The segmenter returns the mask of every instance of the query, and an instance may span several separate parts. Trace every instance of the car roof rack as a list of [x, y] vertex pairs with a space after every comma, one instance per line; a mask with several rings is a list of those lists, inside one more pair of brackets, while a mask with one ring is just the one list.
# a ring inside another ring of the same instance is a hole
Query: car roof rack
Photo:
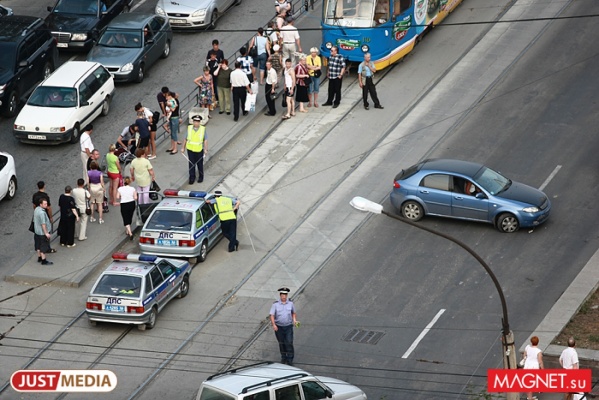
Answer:
[[269, 387], [270, 386], [274, 383], [293, 379], [298, 378], [306, 377], [309, 375], [306, 373], [297, 373], [295, 374], [289, 375], [274, 379], [263, 382], [245, 387], [246, 388], [243, 388], [241, 393], [244, 394], [253, 389], [265, 386]]
[[232, 369], [215, 374], [208, 377], [207, 380], [208, 381], [212, 380], [214, 378], [229, 374], [235, 373], [241, 370], [258, 366], [265, 365], [269, 365], [274, 363], [270, 361], [264, 361], [266, 362], [261, 362], [248, 365]]

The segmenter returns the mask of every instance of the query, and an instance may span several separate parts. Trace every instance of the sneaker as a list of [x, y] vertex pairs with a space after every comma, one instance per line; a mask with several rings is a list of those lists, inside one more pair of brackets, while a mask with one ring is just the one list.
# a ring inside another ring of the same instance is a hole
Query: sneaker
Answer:
[[74, 242], [72, 245], [68, 245], [65, 247], [71, 248], [76, 246], [76, 245]]
[[92, 222], [96, 222], [96, 219], [92, 217], [90, 217], [89, 221]]
[[148, 157], [149, 160], [156, 159], [156, 155], [152, 155]]
[[99, 224], [103, 224], [105, 221], [103, 219], [99, 219], [98, 223], [99, 221]]
[[53, 262], [50, 261], [46, 259], [46, 260], [41, 261], [41, 264], [44, 265], [53, 265]]
[[369, 106], [368, 105], [364, 105], [364, 109], [367, 110], [369, 110]]
[[80, 238], [77, 240], [82, 241], [83, 241], [87, 239], [87, 237], [83, 237], [85, 238]]
[[377, 109], [383, 109], [385, 108], [381, 105], [375, 105], [374, 108]]

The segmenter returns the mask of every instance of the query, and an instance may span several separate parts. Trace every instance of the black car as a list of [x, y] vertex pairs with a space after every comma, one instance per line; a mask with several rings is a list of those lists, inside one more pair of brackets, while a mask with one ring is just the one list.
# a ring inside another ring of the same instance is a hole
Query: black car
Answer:
[[108, 23], [125, 10], [129, 10], [133, 0], [58, 0], [54, 7], [48, 6], [49, 15], [45, 18], [53, 36], [58, 40], [58, 49], [89, 50], [98, 38], [100, 33]]
[[0, 110], [3, 115], [10, 117], [16, 115], [19, 103], [25, 100], [38, 84], [52, 73], [57, 63], [58, 57], [56, 42], [42, 19], [28, 16], [12, 16], [8, 18], [3, 18], [0, 27]]

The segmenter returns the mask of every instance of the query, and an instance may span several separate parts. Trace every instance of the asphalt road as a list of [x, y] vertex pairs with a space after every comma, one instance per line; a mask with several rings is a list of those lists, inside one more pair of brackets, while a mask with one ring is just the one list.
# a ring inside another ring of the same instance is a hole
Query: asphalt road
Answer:
[[[485, 391], [487, 369], [501, 367], [501, 308], [496, 290], [481, 266], [463, 250], [447, 241], [383, 216], [373, 216], [351, 238], [296, 300], [302, 328], [296, 330], [297, 363], [323, 375], [334, 374], [363, 388], [371, 399], [467, 398]], [[599, 213], [594, 205], [599, 159], [596, 155], [599, 139], [595, 133], [599, 118], [595, 89], [599, 83], [596, 69], [599, 46], [596, 41], [599, 29], [594, 19], [575, 19], [553, 22], [469, 113], [428, 153], [428, 157], [456, 158], [482, 162], [517, 180], [539, 187], [559, 165], [561, 169], [544, 189], [553, 201], [553, 213], [546, 224], [532, 231], [522, 230], [515, 234], [501, 234], [489, 225], [425, 218], [421, 224], [458, 238], [475, 249], [494, 270], [506, 294], [511, 328], [515, 332], [517, 348], [538, 324], [597, 248], [599, 233], [596, 223]], [[342, 339], [351, 329], [369, 330], [385, 334], [376, 345], [346, 342]], [[599, 9], [595, 2], [569, 4], [563, 15], [595, 14]], [[445, 310], [428, 333], [406, 359], [402, 357], [423, 330], [441, 310]], [[390, 165], [387, 172], [372, 174], [370, 178], [389, 182], [390, 189], [394, 174], [409, 165]], [[259, 342], [252, 350], [272, 359], [277, 357], [276, 349]], [[268, 342], [272, 334], [269, 330], [262, 339]]]
[[[249, 32], [176, 32], [173, 40], [171, 54], [167, 60], [160, 60], [149, 70], [143, 83], [117, 84], [117, 90], [108, 117], [98, 117], [94, 123], [93, 143], [105, 155], [110, 144], [114, 143], [122, 129], [135, 121], [134, 105], [140, 102], [153, 110], [158, 109], [156, 95], [162, 86], [167, 86], [181, 95], [187, 95], [195, 89], [193, 81], [201, 72], [207, 51], [211, 48], [212, 39], [218, 38], [227, 58], [249, 39], [256, 29], [273, 16], [272, 4], [243, 1], [240, 5], [232, 8], [219, 19], [218, 29], [234, 28], [238, 30], [246, 28]], [[44, 179], [50, 196], [56, 203], [66, 184], [75, 187], [80, 169], [79, 146], [75, 145], [42, 146], [22, 144], [14, 139], [12, 131], [14, 119], [0, 118], [0, 134], [3, 139], [0, 149], [14, 155], [18, 181], [18, 193], [14, 200], [0, 202], [0, 236], [7, 239], [0, 241], [0, 278], [12, 273], [32, 254], [30, 246], [15, 246], [14, 243], [31, 243], [31, 238], [27, 228], [31, 218], [31, 195], [37, 190], [36, 183]], [[43, 0], [20, 1], [8, 0], [1, 3], [13, 9], [15, 14], [33, 15], [44, 18], [48, 13], [45, 8], [54, 2]], [[133, 6], [135, 12], [153, 12], [156, 0], [134, 1]], [[60, 62], [63, 63], [72, 58], [84, 61], [86, 53], [60, 52]]]

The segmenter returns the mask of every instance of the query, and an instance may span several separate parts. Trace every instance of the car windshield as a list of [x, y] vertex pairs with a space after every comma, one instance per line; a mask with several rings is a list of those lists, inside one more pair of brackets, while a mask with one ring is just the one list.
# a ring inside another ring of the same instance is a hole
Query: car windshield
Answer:
[[140, 296], [141, 283], [142, 281], [141, 277], [134, 276], [105, 274], [101, 277], [92, 294], [98, 295], [117, 296], [137, 298]]
[[482, 167], [480, 171], [474, 176], [474, 181], [478, 184], [484, 189], [492, 195], [496, 195], [505, 190], [512, 184], [511, 180], [503, 176], [499, 173], [491, 169], [486, 167]]
[[[87, 15], [98, 16], [98, 0], [60, 0], [57, 4], [53, 11], [55, 13], [68, 14]], [[102, 11], [106, 11], [106, 7], [103, 1], [102, 4]]]
[[77, 106], [77, 96], [76, 89], [71, 88], [44, 86], [38, 86], [30, 97], [26, 104], [33, 106], [46, 107], [69, 108]]
[[102, 46], [117, 48], [140, 48], [142, 43], [142, 35], [141, 30], [137, 31], [128, 31], [109, 29], [104, 32], [99, 41], [98, 44]]
[[188, 211], [170, 210], [156, 210], [147, 223], [145, 229], [158, 230], [166, 230], [173, 231], [188, 232], [191, 230], [193, 217], [192, 213]]

